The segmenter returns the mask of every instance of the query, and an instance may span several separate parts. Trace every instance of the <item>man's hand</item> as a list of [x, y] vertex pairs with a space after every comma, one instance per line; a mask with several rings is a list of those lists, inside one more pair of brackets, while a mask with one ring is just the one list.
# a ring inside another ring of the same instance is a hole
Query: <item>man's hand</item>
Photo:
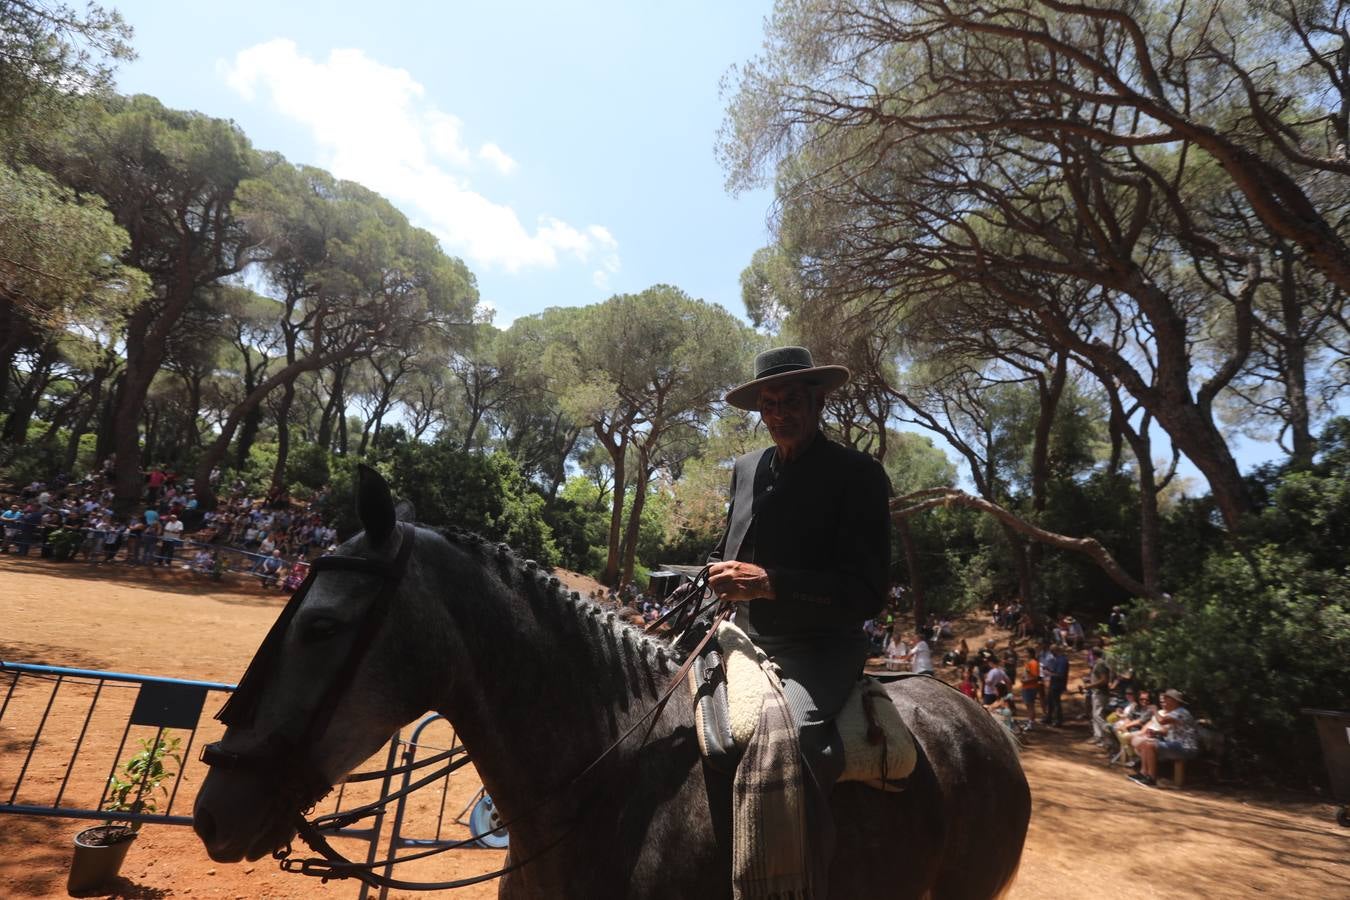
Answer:
[[774, 591], [765, 569], [752, 563], [737, 561], [725, 561], [712, 564], [710, 568], [709, 585], [718, 597], [733, 602], [745, 602], [755, 599], [774, 599]]

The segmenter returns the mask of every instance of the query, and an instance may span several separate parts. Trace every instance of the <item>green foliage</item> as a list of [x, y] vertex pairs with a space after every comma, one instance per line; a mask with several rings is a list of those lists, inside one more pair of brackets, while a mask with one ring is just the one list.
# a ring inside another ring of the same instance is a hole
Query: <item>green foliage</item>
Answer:
[[606, 512], [584, 505], [564, 494], [547, 501], [542, 515], [553, 535], [559, 554], [559, 565], [574, 571], [594, 576], [602, 572], [605, 561], [603, 539], [608, 517]]
[[428, 444], [409, 442], [394, 447], [389, 466], [395, 493], [413, 503], [419, 521], [429, 525], [456, 526], [473, 530], [491, 539], [508, 543], [516, 552], [546, 565], [557, 565], [561, 557], [544, 517], [545, 499], [533, 490], [511, 457], [502, 452], [486, 456], [465, 452], [445, 440]]
[[1350, 635], [1350, 576], [1341, 571], [1316, 568], [1309, 556], [1274, 544], [1263, 546], [1248, 558], [1236, 553], [1212, 555], [1194, 581], [1176, 593], [1176, 612], [1136, 607], [1130, 618], [1148, 623], [1120, 641], [1120, 649], [1144, 680], [1160, 687], [1179, 687], [1191, 700], [1192, 711], [1210, 718], [1231, 740], [1236, 766], [1261, 769], [1289, 780], [1305, 780], [1318, 771], [1316, 742], [1309, 722], [1298, 714], [1301, 707], [1350, 708], [1345, 676]]
[[316, 443], [304, 443], [290, 448], [287, 459], [287, 483], [294, 482], [315, 491], [330, 481], [330, 453]]
[[[140, 750], [131, 757], [110, 777], [107, 796], [103, 808], [106, 813], [156, 813], [158, 797], [169, 795], [163, 782], [177, 773], [169, 769], [166, 762], [173, 761], [181, 771], [183, 763], [180, 738], [165, 739], [162, 735], [155, 739], [140, 739]], [[139, 822], [131, 827], [139, 829]]]
[[1261, 770], [1285, 780], [1307, 782], [1321, 771], [1312, 725], [1298, 713], [1302, 707], [1350, 709], [1350, 694], [1344, 674], [1350, 661], [1350, 549], [1346, 528], [1350, 496], [1350, 455], [1345, 453], [1346, 420], [1332, 421], [1323, 438], [1323, 453], [1311, 471], [1269, 471], [1269, 503], [1253, 522], [1243, 548], [1221, 545], [1209, 534], [1213, 527], [1208, 506], [1199, 503], [1182, 506], [1168, 525], [1182, 542], [1170, 552], [1190, 554], [1174, 564], [1190, 566], [1171, 603], [1135, 605], [1130, 621], [1140, 623], [1118, 646], [1142, 677], [1159, 687], [1177, 687], [1191, 697], [1193, 711], [1211, 718], [1231, 740], [1236, 766]]
[[75, 322], [110, 321], [141, 299], [146, 289], [144, 274], [117, 262], [130, 241], [98, 198], [76, 194], [36, 168], [25, 166], [13, 168], [0, 162], [0, 291], [0, 309], [11, 311], [31, 330], [56, 333]]
[[110, 88], [114, 63], [135, 56], [128, 43], [132, 33], [117, 11], [90, 4], [82, 10], [54, 2], [7, 2], [0, 4], [0, 148], [11, 151], [10, 142], [20, 143], [32, 132], [54, 127], [82, 97]]
[[272, 474], [277, 460], [278, 448], [276, 442], [255, 442], [249, 449], [248, 459], [243, 469], [236, 474], [246, 482], [246, 490], [253, 496], [264, 495], [270, 486]]
[[52, 558], [57, 561], [64, 561], [73, 558], [83, 540], [83, 536], [78, 529], [61, 527], [51, 532], [48, 536], [47, 541], [52, 547]]
[[0, 458], [5, 460], [2, 469], [4, 480], [14, 485], [25, 485], [35, 480], [46, 481], [60, 467], [64, 449], [56, 436], [46, 441], [35, 440], [39, 435], [37, 422], [29, 426], [30, 439], [24, 444], [7, 448]]

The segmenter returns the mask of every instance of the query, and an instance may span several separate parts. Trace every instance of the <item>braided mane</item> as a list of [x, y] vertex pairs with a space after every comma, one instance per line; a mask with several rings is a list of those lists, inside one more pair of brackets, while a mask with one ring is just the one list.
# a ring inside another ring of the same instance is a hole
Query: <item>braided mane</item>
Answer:
[[641, 661], [649, 676], [653, 667], [661, 674], [670, 673], [675, 651], [666, 639], [649, 635], [610, 608], [567, 588], [558, 577], [533, 559], [521, 559], [505, 542], [495, 542], [475, 532], [454, 526], [423, 526], [476, 559], [484, 568], [493, 567], [504, 582], [517, 587], [535, 608], [562, 614], [564, 628], [569, 624], [598, 630], [601, 637], [612, 638], [614, 646], [628, 649], [632, 657]]

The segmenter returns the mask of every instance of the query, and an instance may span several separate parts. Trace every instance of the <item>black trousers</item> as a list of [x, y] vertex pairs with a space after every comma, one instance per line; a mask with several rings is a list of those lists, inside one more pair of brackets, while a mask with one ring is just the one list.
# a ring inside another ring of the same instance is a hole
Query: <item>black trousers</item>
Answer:
[[1061, 726], [1063, 722], [1062, 701], [1062, 695], [1067, 688], [1067, 679], [1058, 679], [1052, 677], [1049, 682], [1046, 700], [1045, 720]]

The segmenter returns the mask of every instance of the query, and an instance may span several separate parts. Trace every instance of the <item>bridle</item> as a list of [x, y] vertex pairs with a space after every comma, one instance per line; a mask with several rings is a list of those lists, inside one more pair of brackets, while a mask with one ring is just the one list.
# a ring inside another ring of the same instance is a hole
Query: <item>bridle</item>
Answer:
[[263, 688], [280, 659], [285, 635], [317, 577], [324, 572], [341, 571], [380, 576], [382, 587], [355, 627], [355, 638], [345, 665], [340, 668], [296, 734], [274, 733], [268, 736], [263, 747], [247, 751], [227, 751], [221, 742], [210, 743], [202, 749], [201, 760], [211, 767], [226, 769], [248, 769], [273, 776], [279, 785], [291, 787], [285, 798], [298, 801], [298, 808], [307, 811], [325, 797], [333, 787], [321, 777], [309, 757], [309, 750], [330, 724], [337, 707], [377, 635], [406, 571], [415, 539], [415, 527], [402, 523], [400, 548], [392, 561], [341, 555], [322, 556], [313, 561], [305, 579], [272, 626], [237, 687], [215, 718], [232, 728], [252, 725], [261, 701]]
[[[465, 747], [458, 747], [412, 763], [346, 777], [345, 783], [368, 781], [403, 774], [448, 760], [447, 764], [392, 794], [357, 808], [308, 820], [304, 817], [333, 789], [310, 760], [309, 749], [327, 728], [342, 697], [373, 642], [406, 573], [415, 538], [415, 526], [401, 522], [401, 544], [393, 561], [337, 555], [319, 557], [268, 633], [234, 692], [215, 717], [230, 727], [251, 725], [257, 712], [266, 679], [279, 659], [285, 634], [319, 573], [327, 571], [343, 571], [380, 576], [384, 584], [361, 618], [347, 661], [329, 684], [295, 739], [283, 734], [269, 734], [262, 748], [244, 752], [226, 750], [219, 741], [203, 747], [200, 760], [214, 768], [258, 771], [266, 775], [280, 788], [278, 795], [298, 809], [293, 825], [301, 839], [322, 858], [292, 859], [290, 845], [272, 852], [283, 870], [318, 877], [322, 880], [355, 878], [370, 886], [414, 891], [454, 889], [495, 879], [525, 866], [559, 844], [570, 833], [565, 829], [529, 856], [492, 872], [446, 882], [408, 882], [388, 877], [375, 870], [477, 844], [477, 836], [411, 854], [362, 863], [349, 860], [331, 846], [322, 832], [340, 829], [382, 811], [384, 807], [470, 763]], [[716, 607], [715, 617], [659, 699], [589, 764], [557, 792], [562, 795], [582, 782], [647, 720], [651, 720], [644, 743], [676, 688], [683, 682], [697, 655], [715, 634], [717, 624], [731, 614], [731, 604], [717, 601], [707, 583], [707, 567], [693, 581], [680, 589], [670, 611], [646, 628], [647, 634], [673, 619], [685, 637], [702, 614]], [[516, 821], [531, 817], [553, 798], [548, 798]], [[500, 829], [508, 829], [514, 822], [502, 822]]]

